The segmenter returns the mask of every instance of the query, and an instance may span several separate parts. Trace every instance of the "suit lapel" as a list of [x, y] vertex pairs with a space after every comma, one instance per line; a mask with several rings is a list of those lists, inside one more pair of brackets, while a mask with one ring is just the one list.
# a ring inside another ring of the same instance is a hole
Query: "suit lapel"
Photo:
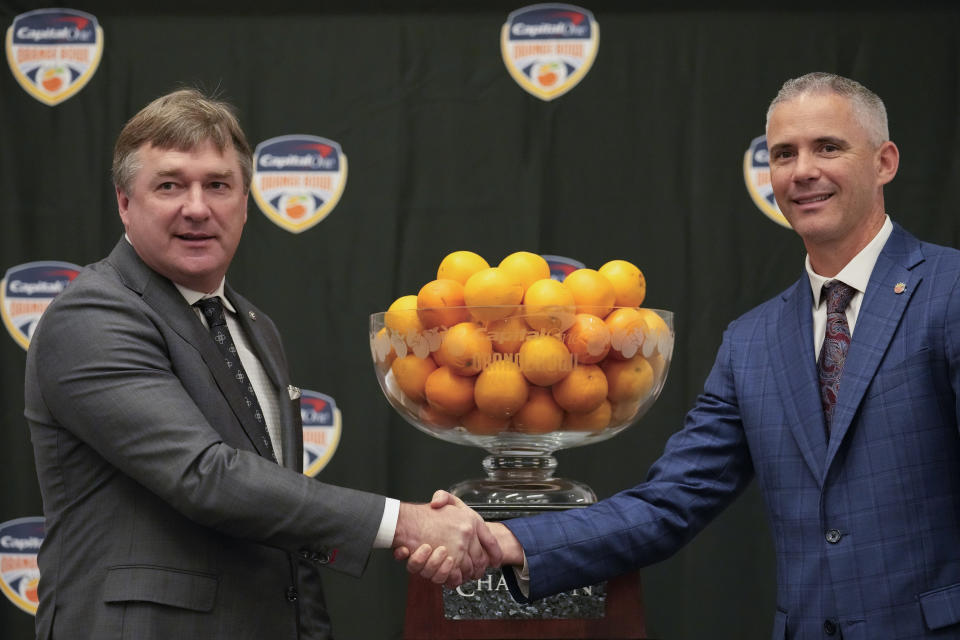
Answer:
[[262, 457], [270, 455], [257, 435], [262, 429], [254, 420], [243, 399], [239, 386], [225, 366], [222, 356], [198, 316], [171, 282], [150, 269], [139, 257], [131, 245], [122, 238], [111, 254], [110, 259], [117, 269], [124, 284], [139, 294], [146, 303], [160, 314], [173, 330], [196, 349], [207, 366], [218, 387], [227, 400], [253, 447]]
[[875, 265], [857, 317], [849, 350], [843, 369], [827, 455], [828, 469], [852, 423], [853, 419], [893, 337], [905, 310], [922, 279], [922, 273], [913, 270], [923, 259], [919, 241], [896, 224]]
[[825, 427], [814, 358], [810, 283], [805, 272], [794, 286], [784, 294], [779, 314], [771, 314], [767, 324], [766, 338], [770, 353], [776, 382], [787, 422], [807, 464], [821, 487], [827, 448]]

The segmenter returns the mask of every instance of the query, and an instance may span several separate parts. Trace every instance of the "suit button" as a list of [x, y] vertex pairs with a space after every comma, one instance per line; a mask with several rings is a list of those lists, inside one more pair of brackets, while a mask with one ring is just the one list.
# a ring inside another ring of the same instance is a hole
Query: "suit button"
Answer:
[[299, 554], [302, 558], [306, 560], [310, 560], [312, 555], [311, 552], [305, 549], [301, 549], [303, 550], [300, 550]]
[[828, 636], [832, 636], [836, 634], [837, 628], [837, 624], [832, 620], [826, 619], [823, 624], [824, 631]]
[[298, 591], [293, 587], [288, 587], [285, 594], [287, 601], [292, 602], [296, 602], [298, 599]]
[[330, 561], [330, 555], [326, 553], [314, 553], [312, 559], [315, 562], [322, 564], [328, 564]]
[[832, 544], [835, 544], [840, 541], [842, 535], [840, 531], [836, 529], [831, 529], [826, 532], [825, 537], [827, 541]]

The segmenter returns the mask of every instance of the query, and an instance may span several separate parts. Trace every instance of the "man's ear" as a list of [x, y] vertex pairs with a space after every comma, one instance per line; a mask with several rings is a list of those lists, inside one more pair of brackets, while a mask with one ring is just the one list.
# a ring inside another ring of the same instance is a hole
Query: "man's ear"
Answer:
[[122, 221], [125, 227], [127, 226], [127, 215], [129, 203], [129, 197], [120, 186], [115, 186], [115, 191], [117, 200], [118, 210]]
[[879, 184], [884, 185], [892, 181], [898, 171], [899, 163], [899, 151], [895, 144], [890, 141], [883, 142], [877, 152], [877, 172]]

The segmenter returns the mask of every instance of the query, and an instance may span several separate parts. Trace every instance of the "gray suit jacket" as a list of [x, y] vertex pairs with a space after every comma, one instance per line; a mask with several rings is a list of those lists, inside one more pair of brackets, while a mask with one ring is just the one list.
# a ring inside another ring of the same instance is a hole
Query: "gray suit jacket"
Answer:
[[364, 570], [383, 511], [383, 497], [321, 483], [302, 475], [302, 431], [298, 400], [289, 398], [287, 365], [278, 332], [269, 318], [228, 287], [226, 291], [278, 394], [282, 420], [284, 468], [264, 457], [240, 395], [206, 329], [170, 281], [148, 268], [122, 239], [108, 258], [85, 269], [47, 309], [30, 343], [25, 376], [26, 406], [46, 520], [46, 537], [38, 558], [41, 575], [37, 638], [228, 639], [329, 638], [329, 626], [317, 570], [321, 565], [357, 576]]

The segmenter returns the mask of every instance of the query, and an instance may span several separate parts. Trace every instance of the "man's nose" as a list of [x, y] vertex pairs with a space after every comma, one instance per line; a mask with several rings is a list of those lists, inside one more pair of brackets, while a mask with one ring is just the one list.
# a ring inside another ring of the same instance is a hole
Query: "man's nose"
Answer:
[[816, 157], [811, 153], [804, 151], [799, 151], [796, 160], [794, 167], [794, 181], [807, 181], [819, 177], [820, 172]]
[[190, 186], [185, 195], [185, 200], [182, 207], [182, 211], [183, 215], [193, 218], [204, 218], [210, 215], [210, 209], [205, 197], [205, 194], [202, 185], [195, 184]]

